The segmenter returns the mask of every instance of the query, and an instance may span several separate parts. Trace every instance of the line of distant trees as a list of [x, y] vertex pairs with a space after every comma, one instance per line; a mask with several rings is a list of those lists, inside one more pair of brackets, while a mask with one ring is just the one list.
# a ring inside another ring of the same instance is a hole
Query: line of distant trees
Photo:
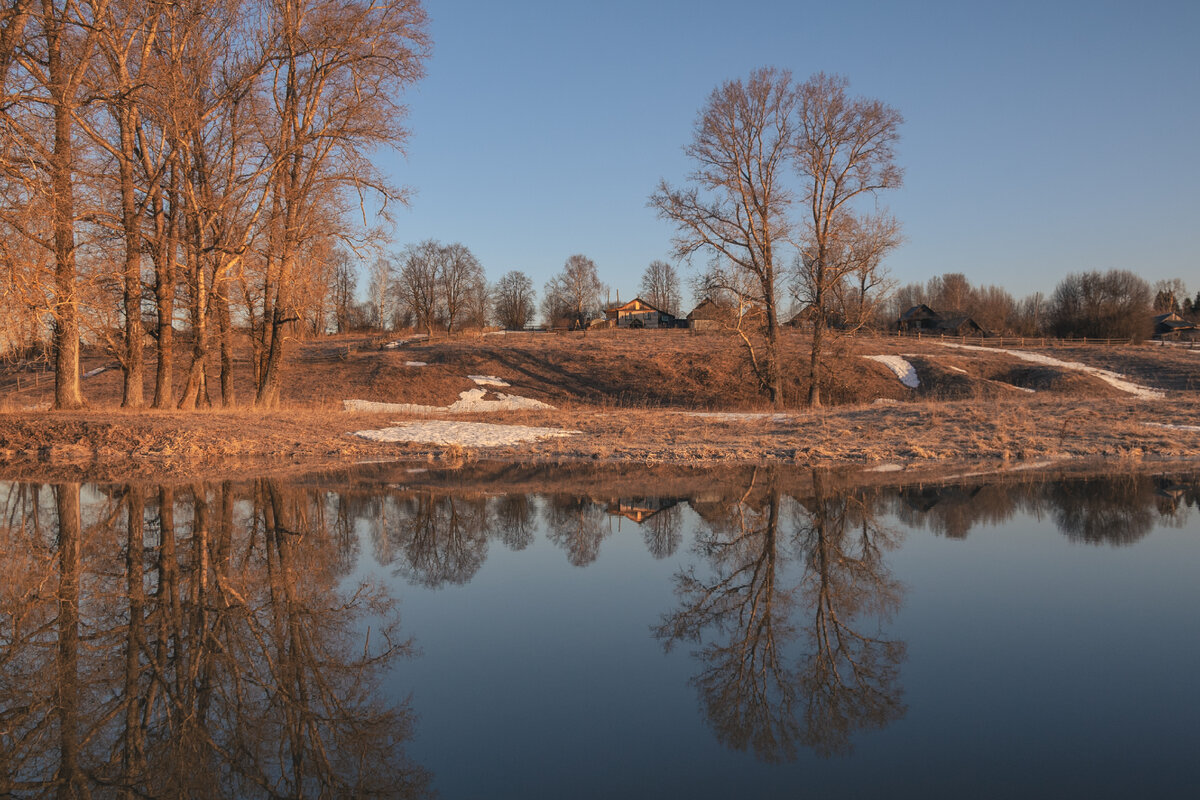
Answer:
[[1037, 292], [1018, 300], [1004, 288], [993, 285], [975, 286], [961, 273], [948, 273], [931, 278], [925, 283], [912, 283], [899, 287], [891, 296], [875, 325], [880, 328], [893, 324], [906, 309], [923, 304], [943, 314], [969, 316], [988, 332], [1000, 335], [1146, 339], [1153, 333], [1153, 316], [1174, 312], [1186, 319], [1200, 321], [1200, 291], [1193, 300], [1181, 278], [1159, 281], [1152, 285], [1128, 269], [1074, 273], [1066, 276], [1049, 296]]
[[[561, 271], [547, 280], [539, 300], [532, 279], [523, 271], [511, 270], [489, 285], [482, 265], [466, 245], [428, 240], [406, 246], [401, 252], [376, 258], [370, 266], [365, 302], [356, 301], [356, 279], [351, 258], [343, 252], [335, 260], [335, 267], [329, 274], [330, 285], [314, 299], [313, 330], [336, 332], [410, 329], [451, 332], [494, 326], [510, 330], [522, 330], [540, 321], [548, 327], [582, 329], [603, 315], [612, 293], [600, 279], [596, 262], [581, 253], [568, 256]], [[672, 315], [681, 315], [682, 292], [679, 270], [667, 261], [655, 260], [648, 265], [639, 284], [641, 299]]]

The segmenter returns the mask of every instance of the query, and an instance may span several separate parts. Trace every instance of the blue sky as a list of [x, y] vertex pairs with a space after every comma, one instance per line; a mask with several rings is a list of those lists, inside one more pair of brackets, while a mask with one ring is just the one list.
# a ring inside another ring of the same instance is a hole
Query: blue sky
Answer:
[[393, 179], [416, 190], [410, 208], [396, 211], [395, 246], [427, 238], [463, 242], [479, 257], [492, 281], [511, 268], [525, 271], [539, 288], [575, 252], [594, 259], [606, 284], [631, 298], [649, 261], [671, 256], [672, 227], [645, 205], [660, 178], [681, 184], [691, 168], [684, 154], [698, 110], [716, 85], [767, 65], [788, 69], [801, 81], [818, 70], [847, 76], [852, 92], [888, 102], [905, 116], [899, 155], [906, 183], [883, 200], [904, 225], [906, 241], [887, 261], [893, 278], [904, 284], [946, 272], [964, 272], [974, 283], [1003, 285], [1017, 295], [1050, 290], [1070, 271], [1131, 268], [1149, 280], [1181, 276], [1194, 293], [1200, 281], [1200, 2], [839, 2], [626, 2], [425, 0], [435, 47], [426, 78], [406, 96], [412, 133], [406, 156], [381, 155]]

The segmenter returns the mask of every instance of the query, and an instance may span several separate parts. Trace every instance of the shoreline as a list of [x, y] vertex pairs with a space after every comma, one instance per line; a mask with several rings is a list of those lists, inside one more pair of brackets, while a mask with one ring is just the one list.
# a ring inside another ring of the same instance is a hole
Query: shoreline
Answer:
[[[84, 480], [195, 479], [287, 473], [300, 474], [369, 466], [374, 462], [458, 467], [470, 463], [648, 465], [701, 468], [770, 465], [855, 471], [887, 477], [980, 469], [1012, 472], [1075, 462], [1130, 466], [1200, 460], [1200, 408], [1194, 400], [1172, 399], [1150, 403], [1139, 399], [1035, 398], [979, 401], [904, 402], [771, 412], [583, 405], [559, 410], [450, 415], [408, 415], [350, 412], [325, 407], [289, 408], [268, 412], [246, 409], [177, 412], [97, 408], [66, 412], [0, 412], [0, 479]], [[375, 442], [353, 435], [354, 431], [378, 430], [396, 423], [446, 422], [546, 428], [578, 433], [539, 441], [490, 447], [448, 443]]]

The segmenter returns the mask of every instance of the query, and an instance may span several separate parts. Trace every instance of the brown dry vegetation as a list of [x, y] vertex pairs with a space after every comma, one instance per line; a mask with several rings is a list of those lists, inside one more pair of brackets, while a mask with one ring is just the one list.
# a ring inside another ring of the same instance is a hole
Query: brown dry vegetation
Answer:
[[[0, 373], [0, 470], [8, 474], [104, 473], [109, 475], [222, 474], [232, 469], [319, 468], [381, 458], [631, 461], [665, 463], [768, 462], [869, 467], [888, 462], [909, 469], [980, 461], [1016, 465], [1052, 460], [1107, 459], [1188, 459], [1200, 454], [1200, 432], [1145, 424], [1200, 425], [1200, 352], [1150, 346], [1039, 351], [1055, 357], [1120, 371], [1144, 385], [1168, 391], [1165, 400], [1141, 400], [1083, 373], [1025, 362], [1006, 354], [952, 349], [924, 340], [864, 337], [841, 340], [829, 363], [824, 395], [840, 405], [810, 412], [798, 402], [806, 393], [801, 360], [807, 337], [792, 330], [783, 335], [788, 415], [727, 419], [696, 416], [697, 411], [766, 412], [766, 398], [754, 385], [740, 348], [729, 336], [678, 331], [603, 331], [560, 335], [531, 333], [411, 341], [389, 350], [383, 337], [347, 336], [289, 343], [281, 411], [263, 412], [247, 407], [189, 412], [121, 411], [119, 407], [121, 372], [100, 354], [86, 359], [84, 368], [114, 367], [83, 382], [90, 407], [78, 412], [46, 412], [53, 388], [46, 377], [31, 386], [33, 373], [17, 364]], [[461, 447], [372, 443], [349, 435], [351, 431], [385, 426], [404, 415], [347, 413], [340, 406], [344, 398], [446, 406], [471, 387], [470, 374], [498, 375], [513, 384], [504, 392], [550, 402], [560, 410], [463, 416], [458, 419], [576, 429], [580, 435], [528, 445], [469, 453]], [[901, 354], [916, 367], [922, 386], [909, 390], [883, 365], [859, 356]], [[249, 360], [238, 360], [239, 397], [250, 398]]]

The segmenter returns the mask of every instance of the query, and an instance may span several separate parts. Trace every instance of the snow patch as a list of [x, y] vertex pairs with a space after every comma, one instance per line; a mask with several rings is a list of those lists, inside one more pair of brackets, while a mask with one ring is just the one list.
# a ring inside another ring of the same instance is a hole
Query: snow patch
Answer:
[[1093, 376], [1123, 391], [1142, 399], [1162, 399], [1166, 396], [1164, 392], [1139, 385], [1127, 380], [1123, 375], [1109, 370], [1093, 367], [1077, 362], [1064, 361], [1043, 355], [1024, 351], [942, 342], [937, 342], [945, 347], [995, 353], [1004, 353], [1025, 361], [1077, 371]]
[[477, 447], [507, 446], [550, 438], [564, 437], [581, 433], [577, 431], [539, 427], [504, 425], [485, 423], [438, 421], [399, 423], [385, 429], [356, 431], [352, 435], [378, 442], [400, 442]]
[[947, 365], [947, 369], [963, 374], [968, 374], [967, 370], [961, 368], [956, 366]]
[[411, 367], [423, 367], [427, 366], [427, 362], [419, 361], [406, 361], [404, 366]]
[[428, 334], [415, 334], [415, 335], [383, 344], [383, 349], [396, 349], [410, 342], [417, 341], [428, 338]]
[[82, 378], [90, 378], [100, 374], [108, 370], [108, 366], [102, 366], [83, 373]]
[[478, 375], [470, 375], [467, 377], [478, 385], [483, 386], [509, 387], [511, 384], [496, 376]]
[[377, 413], [423, 414], [432, 413], [485, 413], [497, 411], [530, 410], [555, 410], [555, 407], [534, 399], [497, 393], [495, 400], [484, 400], [487, 390], [482, 388], [460, 392], [460, 399], [451, 405], [443, 407], [423, 405], [386, 403], [361, 400], [343, 400], [343, 406], [346, 411]]
[[1019, 386], [1001, 381], [993, 381], [990, 382], [1008, 389], [1015, 390], [1031, 394], [1036, 393], [1036, 390], [1029, 388]]
[[719, 422], [729, 422], [755, 420], [786, 421], [791, 418], [791, 415], [783, 413], [751, 412], [688, 412], [684, 415]]
[[885, 463], [865, 470], [866, 472], [883, 473], [902, 471], [904, 469], [903, 465], [892, 463]]
[[910, 388], [918, 388], [920, 384], [916, 371], [910, 362], [898, 356], [886, 355], [863, 356], [863, 357], [883, 364], [890, 369], [904, 385]]
[[1200, 425], [1188, 425], [1167, 423], [1145, 422], [1144, 425], [1153, 427], [1178, 430], [1196, 432], [1200, 432]]

